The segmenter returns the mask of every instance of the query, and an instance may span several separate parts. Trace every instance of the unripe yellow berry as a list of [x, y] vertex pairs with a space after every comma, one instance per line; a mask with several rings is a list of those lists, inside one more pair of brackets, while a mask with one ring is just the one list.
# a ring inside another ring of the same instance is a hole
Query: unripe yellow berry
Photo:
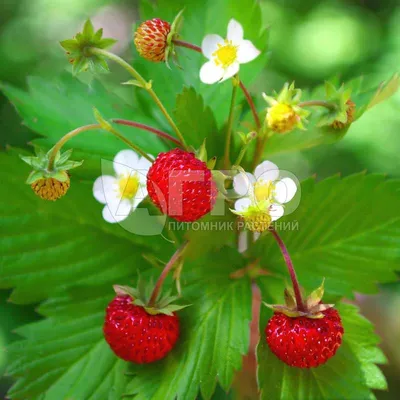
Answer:
[[70, 181], [69, 177], [66, 181], [62, 182], [54, 178], [43, 178], [39, 179], [31, 184], [32, 189], [36, 195], [45, 200], [55, 201], [65, 195], [68, 190], [70, 186]]
[[267, 116], [266, 116], [268, 127], [273, 131], [279, 133], [285, 133], [291, 131], [299, 123], [300, 117], [296, 113], [292, 106], [284, 103], [277, 103], [268, 109]]
[[269, 227], [271, 225], [272, 219], [269, 213], [263, 212], [262, 212], [255, 214], [247, 215], [243, 218], [245, 223], [245, 227], [251, 231], [256, 232], [261, 232], [259, 233], [266, 231]]

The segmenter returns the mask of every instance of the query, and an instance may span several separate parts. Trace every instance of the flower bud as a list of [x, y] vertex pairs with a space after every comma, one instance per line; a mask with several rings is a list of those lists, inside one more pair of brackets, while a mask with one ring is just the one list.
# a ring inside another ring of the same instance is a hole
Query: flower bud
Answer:
[[39, 179], [32, 183], [31, 186], [32, 189], [36, 195], [45, 200], [55, 201], [65, 195], [70, 186], [70, 180], [68, 176], [68, 179], [62, 182], [54, 178], [45, 178]]
[[150, 61], [157, 62], [161, 62], [166, 60], [166, 51], [168, 47], [167, 37], [171, 31], [171, 25], [167, 22], [157, 18], [154, 19], [143, 22], [137, 29], [134, 35], [134, 42], [138, 52], [142, 57]]

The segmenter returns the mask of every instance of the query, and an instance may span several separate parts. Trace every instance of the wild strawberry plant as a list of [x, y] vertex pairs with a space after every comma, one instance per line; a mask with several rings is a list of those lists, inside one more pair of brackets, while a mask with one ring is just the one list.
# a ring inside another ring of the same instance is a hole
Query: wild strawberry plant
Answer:
[[[259, 5], [243, 1], [192, 2], [183, 14], [166, 0], [160, 0], [157, 7], [142, 1], [141, 21], [132, 38], [138, 56], [131, 62], [112, 53], [113, 39], [106, 38], [88, 20], [79, 34], [61, 43], [75, 75], [87, 71], [96, 78], [88, 86], [67, 72], [55, 82], [30, 77], [27, 92], [3, 84], [2, 89], [17, 108], [26, 125], [41, 136], [34, 141], [35, 155], [11, 149], [0, 156], [2, 181], [9, 195], [2, 198], [3, 253], [0, 278], [1, 288], [14, 288], [9, 300], [19, 304], [40, 303], [37, 309], [43, 320], [17, 329], [22, 338], [8, 349], [10, 363], [8, 373], [17, 379], [8, 396], [13, 399], [117, 399], [124, 396], [142, 399], [208, 399], [230, 396], [241, 382], [233, 382], [249, 349], [251, 319], [259, 323], [257, 370], [259, 396], [263, 399], [347, 399], [374, 398], [373, 389], [386, 389], [386, 382], [377, 365], [386, 362], [371, 324], [350, 303], [355, 293], [377, 293], [377, 284], [396, 280], [399, 255], [399, 182], [380, 175], [362, 173], [343, 178], [336, 176], [318, 182], [313, 177], [298, 183], [295, 171], [281, 171], [268, 157], [342, 140], [367, 109], [391, 96], [399, 87], [397, 75], [373, 90], [360, 80], [340, 83], [328, 81], [313, 91], [303, 91], [290, 81], [277, 93], [262, 93], [247, 88], [266, 66], [268, 29], [262, 28]], [[129, 103], [105, 89], [96, 76], [113, 68], [116, 63], [130, 76], [124, 83], [131, 86]], [[256, 311], [258, 294], [263, 299], [260, 317]], [[157, 90], [161, 81], [165, 90]]]

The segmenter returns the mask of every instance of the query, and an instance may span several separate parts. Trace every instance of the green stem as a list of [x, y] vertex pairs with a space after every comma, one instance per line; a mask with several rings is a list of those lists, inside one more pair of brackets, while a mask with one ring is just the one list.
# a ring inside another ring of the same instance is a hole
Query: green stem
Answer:
[[143, 157], [145, 158], [152, 163], [154, 162], [154, 158], [150, 156], [138, 146], [126, 138], [113, 127], [112, 127], [109, 123], [107, 127], [103, 126], [102, 125], [102, 129], [106, 130], [111, 133], [115, 136], [134, 150]]
[[91, 125], [86, 125], [75, 129], [71, 131], [62, 137], [55, 145], [52, 149], [50, 155], [49, 154], [48, 168], [47, 166], [48, 171], [52, 171], [54, 168], [55, 159], [58, 153], [66, 142], [83, 132], [98, 129], [102, 129], [100, 125], [98, 124], [89, 124]]
[[297, 309], [300, 311], [305, 311], [305, 308], [301, 293], [300, 287], [294, 267], [291, 258], [287, 249], [283, 241], [278, 234], [273, 228], [268, 228], [274, 237], [279, 246], [287, 266], [292, 283], [297, 305]]
[[148, 307], [153, 307], [156, 302], [164, 281], [170, 271], [177, 261], [181, 258], [189, 243], [189, 241], [185, 241], [176, 251], [171, 258], [164, 268], [156, 283], [150, 298], [148, 305]]
[[225, 144], [224, 161], [224, 168], [229, 168], [230, 164], [230, 153], [231, 141], [232, 131], [234, 116], [234, 110], [237, 94], [237, 90], [239, 85], [238, 80], [238, 75], [233, 76], [233, 85], [231, 101], [228, 121]]
[[124, 60], [118, 56], [112, 53], [102, 49], [96, 48], [90, 48], [86, 50], [88, 50], [89, 54], [102, 56], [107, 58], [117, 63], [129, 72], [149, 94], [160, 109], [163, 114], [172, 128], [175, 132], [185, 148], [187, 149], [187, 145], [182, 134], [157, 95], [156, 94], [149, 83], [128, 63]]
[[311, 101], [307, 101], [299, 103], [298, 106], [300, 107], [319, 106], [324, 107], [330, 110], [336, 110], [337, 108], [337, 107], [334, 103], [330, 103], [325, 101], [319, 100], [309, 100]]

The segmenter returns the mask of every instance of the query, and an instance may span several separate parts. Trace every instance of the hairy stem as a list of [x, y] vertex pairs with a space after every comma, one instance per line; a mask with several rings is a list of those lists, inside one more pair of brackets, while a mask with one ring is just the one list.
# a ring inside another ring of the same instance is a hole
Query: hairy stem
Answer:
[[[255, 123], [258, 131], [261, 127], [261, 123], [253, 100], [249, 92], [246, 87], [241, 80], [239, 83], [240, 87], [244, 94], [247, 101], [252, 112]], [[199, 53], [202, 53], [201, 47], [184, 41], [174, 39], [173, 42], [175, 45], [193, 50]]]
[[89, 124], [91, 125], [86, 125], [75, 129], [71, 131], [62, 137], [55, 145], [52, 149], [50, 154], [49, 156], [49, 160], [47, 169], [51, 172], [54, 168], [55, 159], [58, 153], [66, 142], [83, 132], [98, 129], [102, 129], [100, 125], [98, 124]]
[[286, 264], [290, 275], [293, 287], [297, 305], [298, 311], [305, 311], [305, 308], [301, 293], [300, 287], [294, 267], [291, 258], [285, 245], [283, 241], [277, 232], [272, 228], [270, 228], [270, 231], [274, 237], [279, 246]]
[[227, 127], [225, 143], [224, 160], [224, 168], [229, 168], [230, 164], [230, 151], [231, 143], [232, 131], [234, 116], [234, 110], [237, 94], [238, 82], [235, 80], [238, 80], [237, 74], [233, 79], [233, 85], [231, 101]]
[[138, 123], [133, 121], [122, 119], [112, 119], [111, 121], [117, 124], [135, 127], [139, 129], [145, 130], [154, 134], [160, 137], [168, 140], [181, 147], [183, 147], [183, 144], [177, 139], [166, 133], [162, 131], [144, 124]]
[[171, 117], [161, 101], [154, 91], [149, 83], [128, 63], [124, 60], [118, 56], [112, 53], [102, 49], [96, 48], [91, 48], [87, 50], [90, 54], [103, 56], [117, 63], [125, 69], [138, 81], [142, 88], [146, 90], [164, 115], [170, 125], [177, 135], [184, 147], [187, 148], [187, 145], [182, 134], [177, 126]]
[[163, 270], [156, 283], [150, 298], [148, 306], [152, 308], [155, 304], [165, 279], [175, 264], [181, 257], [186, 249], [189, 241], [185, 241], [176, 251], [166, 265]]
[[260, 162], [264, 151], [264, 148], [268, 138], [267, 136], [260, 136], [260, 130], [259, 132], [256, 141], [256, 146], [253, 159], [252, 167], [253, 171]]
[[330, 110], [336, 110], [337, 108], [337, 107], [334, 103], [330, 103], [325, 101], [319, 100], [310, 100], [312, 101], [307, 101], [299, 103], [298, 106], [300, 107], [319, 106], [324, 107]]

